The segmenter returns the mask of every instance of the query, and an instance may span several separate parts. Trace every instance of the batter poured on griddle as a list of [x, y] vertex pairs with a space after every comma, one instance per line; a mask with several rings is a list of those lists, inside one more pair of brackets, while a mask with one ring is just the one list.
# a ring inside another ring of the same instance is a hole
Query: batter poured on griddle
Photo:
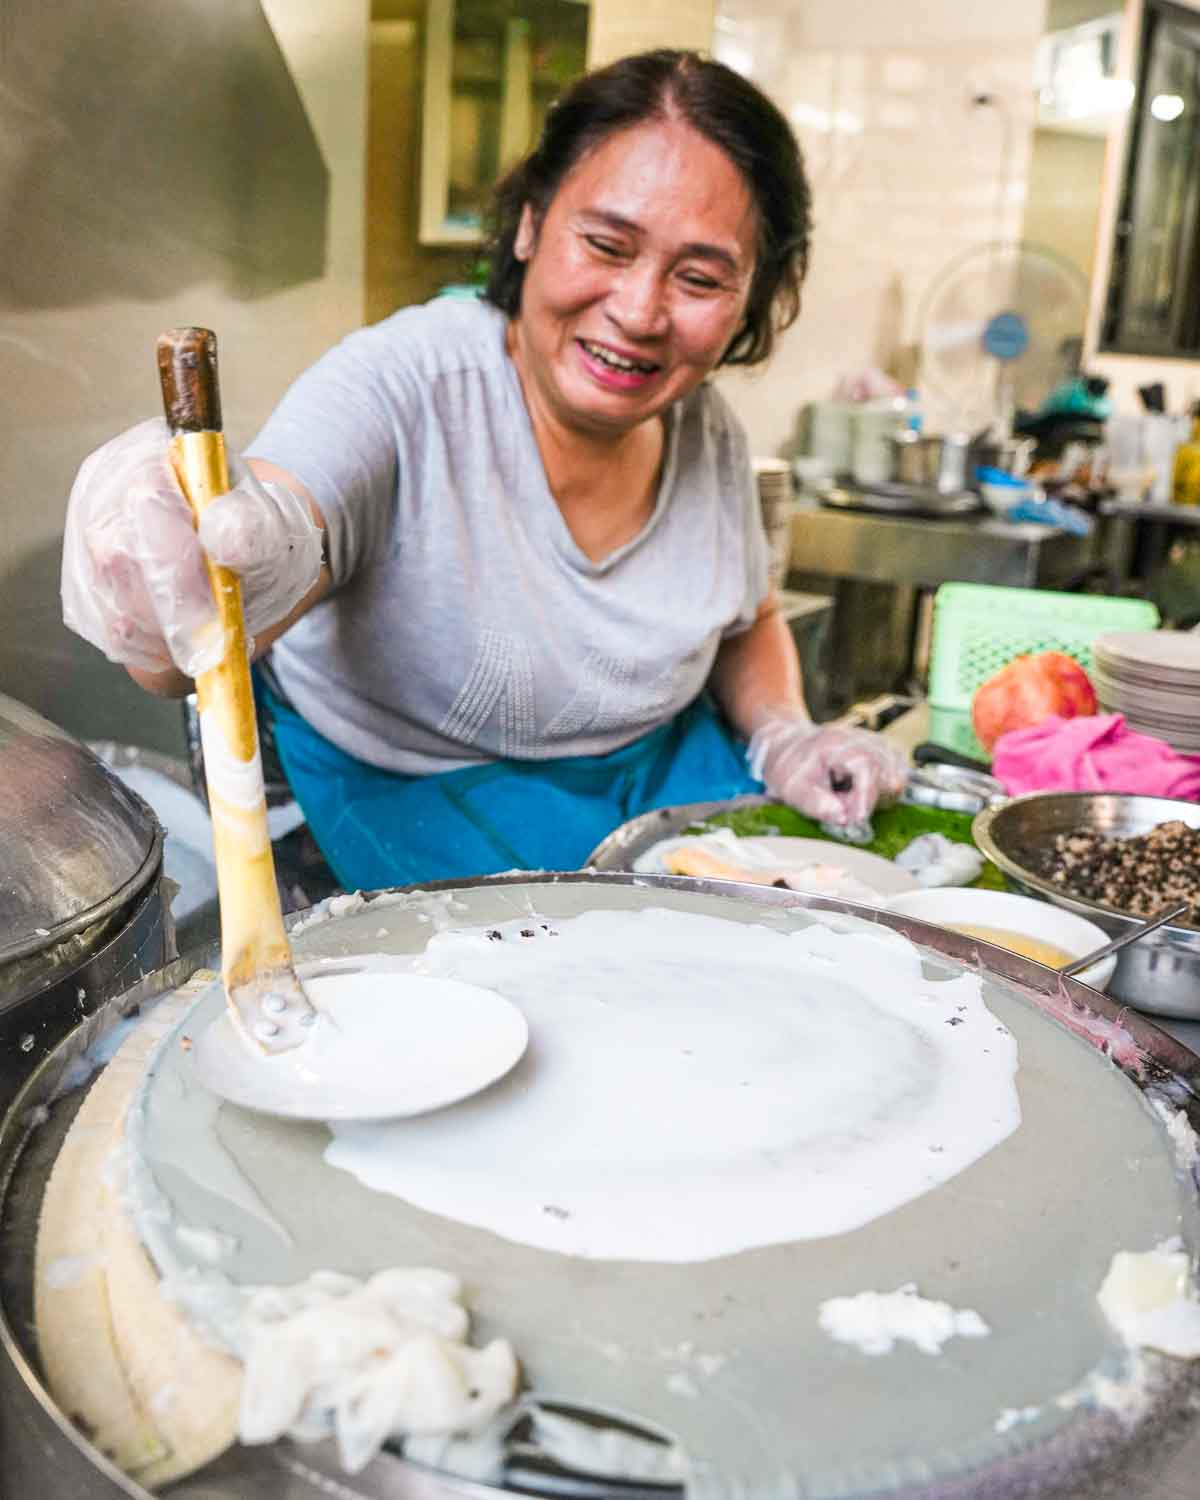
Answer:
[[912, 944], [892, 931], [840, 933], [818, 924], [793, 933], [663, 909], [638, 912], [594, 911], [556, 925], [535, 919], [433, 937], [418, 968], [425, 973], [491, 986], [519, 1005], [530, 1025], [531, 1047], [506, 1081], [471, 1102], [419, 1120], [337, 1126], [325, 1159], [375, 1189], [527, 1245], [601, 1259], [699, 1261], [755, 1247], [848, 1232], [944, 1183], [1008, 1137], [1020, 1124], [1014, 1039], [983, 1004], [977, 975], [930, 981]]

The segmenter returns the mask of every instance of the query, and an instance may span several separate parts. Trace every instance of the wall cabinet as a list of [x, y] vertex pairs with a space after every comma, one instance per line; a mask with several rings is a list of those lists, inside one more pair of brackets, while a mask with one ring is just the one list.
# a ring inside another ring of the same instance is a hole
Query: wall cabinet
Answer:
[[423, 101], [419, 233], [422, 244], [474, 244], [484, 238], [484, 217], [491, 188], [498, 176], [524, 154], [537, 139], [549, 104], [586, 67], [589, 9], [581, 0], [427, 0]]

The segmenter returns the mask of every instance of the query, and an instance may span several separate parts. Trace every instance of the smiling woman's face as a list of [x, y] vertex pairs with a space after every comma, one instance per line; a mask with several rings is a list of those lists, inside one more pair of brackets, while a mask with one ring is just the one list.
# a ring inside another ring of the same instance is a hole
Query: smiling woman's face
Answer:
[[581, 159], [564, 179], [538, 227], [527, 206], [516, 239], [516, 253], [526, 264], [520, 310], [512, 329], [511, 348], [536, 417], [545, 416], [564, 428], [598, 436], [623, 434], [686, 395], [714, 369], [742, 323], [755, 266], [758, 222], [752, 193], [738, 169], [720, 148], [679, 120], [650, 121], [610, 136]]

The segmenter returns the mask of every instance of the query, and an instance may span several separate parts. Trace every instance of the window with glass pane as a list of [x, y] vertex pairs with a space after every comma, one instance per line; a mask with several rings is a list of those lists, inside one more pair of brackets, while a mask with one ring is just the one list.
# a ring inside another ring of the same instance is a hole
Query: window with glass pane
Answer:
[[1114, 247], [1102, 345], [1110, 351], [1168, 356], [1193, 356], [1200, 351], [1200, 13], [1160, 0], [1146, 0], [1137, 97]]
[[533, 146], [551, 101], [585, 70], [589, 11], [586, 0], [428, 0], [424, 126], [423, 130], [421, 236], [423, 243], [474, 242], [482, 236], [482, 217], [496, 178]]

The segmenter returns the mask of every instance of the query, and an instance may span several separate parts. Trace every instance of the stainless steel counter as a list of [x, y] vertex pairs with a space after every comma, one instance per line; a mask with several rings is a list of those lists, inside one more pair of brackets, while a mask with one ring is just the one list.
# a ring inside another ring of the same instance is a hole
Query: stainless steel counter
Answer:
[[883, 516], [824, 508], [813, 497], [803, 496], [797, 501], [792, 523], [791, 567], [801, 573], [922, 588], [935, 588], [948, 580], [1022, 587], [1051, 586], [1070, 582], [1095, 566], [1103, 544], [1103, 528], [1097, 527], [1090, 537], [1078, 537], [1056, 528], [1030, 523], [1010, 523], [990, 515], [948, 519]]
[[1138, 522], [1175, 524], [1193, 528], [1200, 528], [1200, 506], [1181, 506], [1169, 503], [1159, 503], [1112, 499], [1101, 504], [1102, 515]]
[[1122, 583], [1132, 570], [1132, 559], [1136, 554], [1138, 575], [1144, 579], [1155, 575], [1165, 562], [1171, 542], [1183, 532], [1200, 530], [1200, 507], [1117, 499], [1102, 502], [1100, 509], [1106, 525], [1122, 532], [1127, 539], [1124, 550], [1130, 564], [1124, 571]]
[[841, 712], [852, 702], [884, 692], [915, 692], [925, 677], [933, 591], [946, 582], [982, 583], [1011, 587], [1068, 589], [1099, 578], [1104, 593], [1122, 594], [1130, 569], [1136, 524], [1122, 517], [1098, 517], [1090, 535], [1082, 537], [1037, 523], [1009, 523], [988, 513], [956, 518], [899, 517], [823, 507], [813, 495], [804, 494], [795, 503], [791, 527], [790, 572], [794, 585], [834, 593], [836, 607], [831, 635], [830, 714]]

